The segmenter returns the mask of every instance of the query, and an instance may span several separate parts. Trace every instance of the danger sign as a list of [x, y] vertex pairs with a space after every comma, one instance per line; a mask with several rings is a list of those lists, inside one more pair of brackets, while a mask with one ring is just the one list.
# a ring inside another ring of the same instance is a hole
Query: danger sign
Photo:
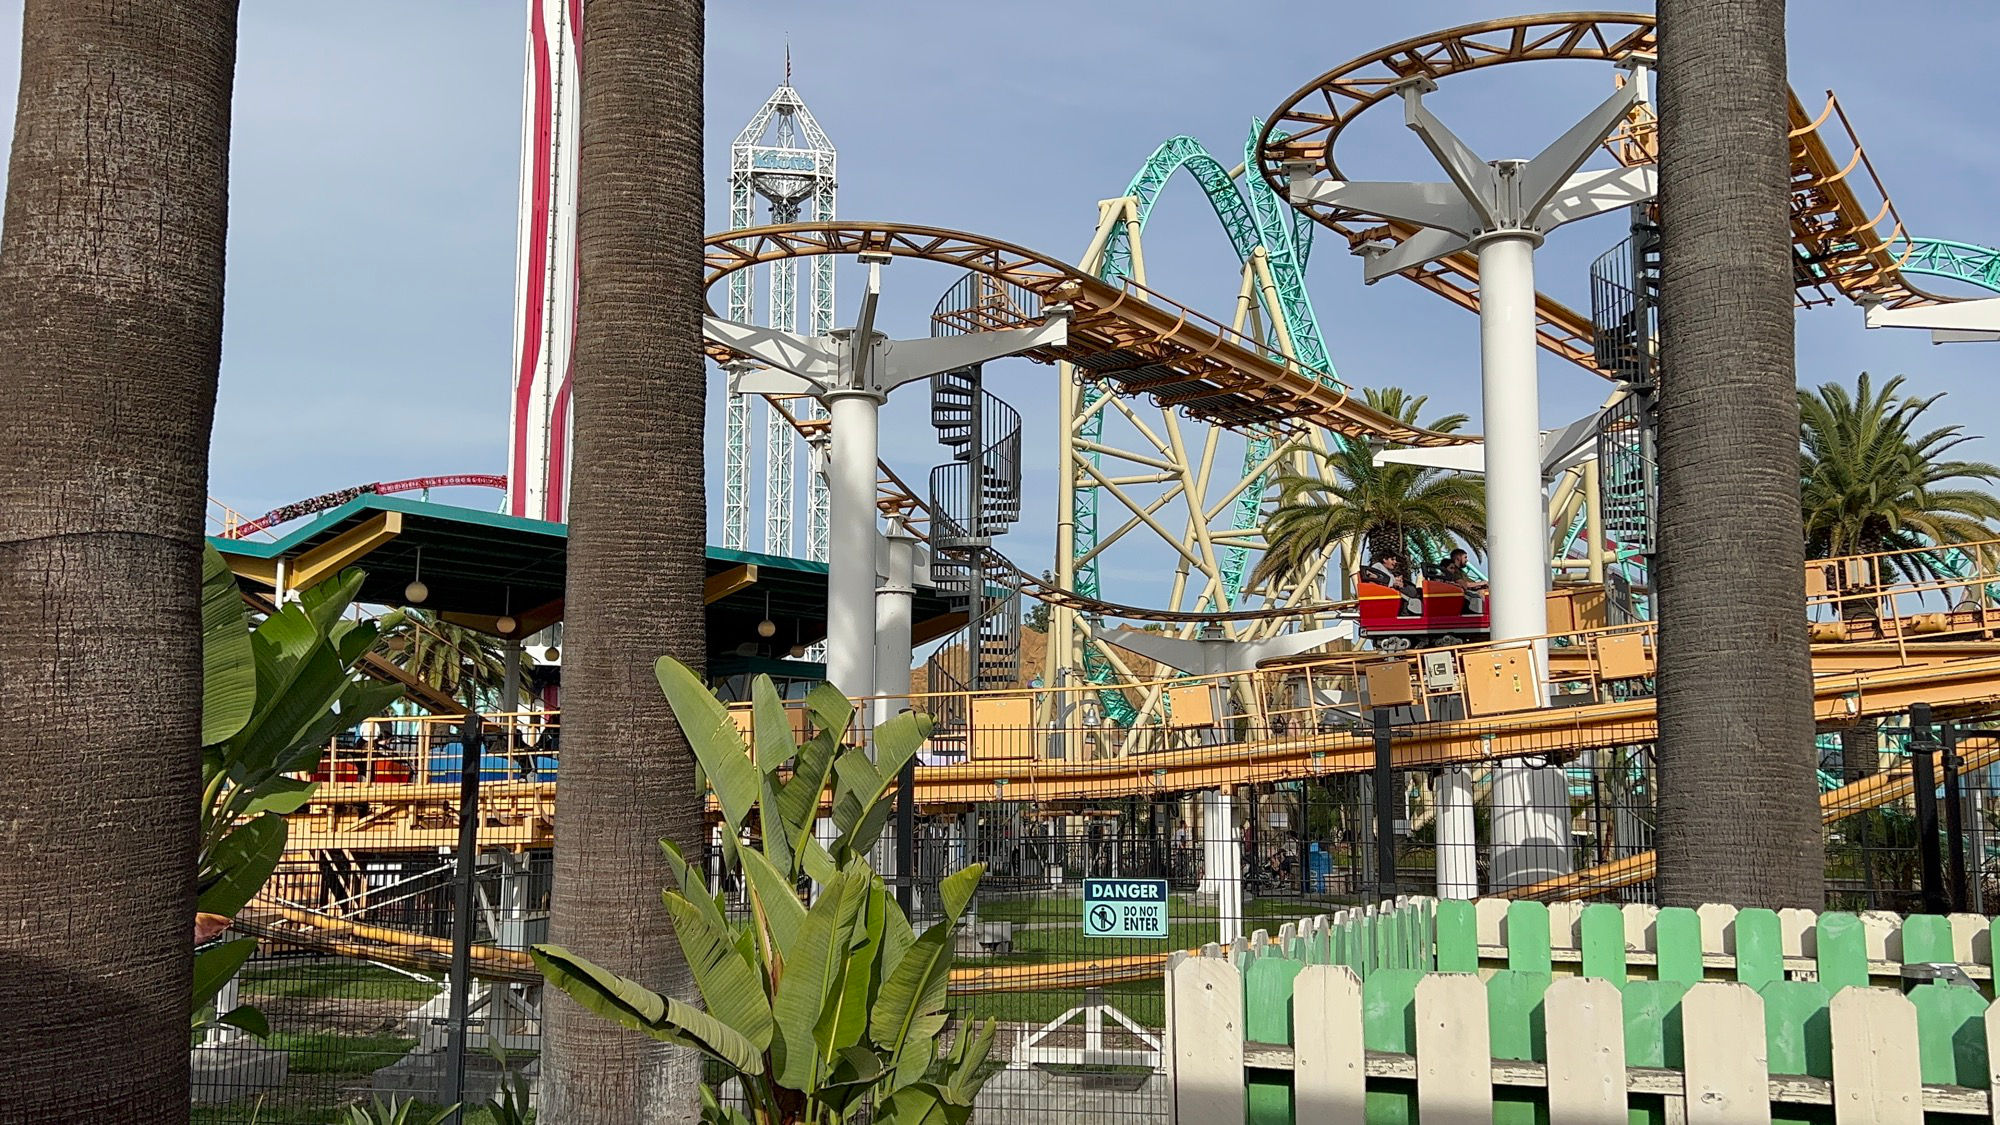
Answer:
[[1168, 933], [1169, 905], [1166, 882], [1162, 880], [1100, 879], [1085, 879], [1083, 909], [1083, 931], [1085, 937], [1164, 938]]

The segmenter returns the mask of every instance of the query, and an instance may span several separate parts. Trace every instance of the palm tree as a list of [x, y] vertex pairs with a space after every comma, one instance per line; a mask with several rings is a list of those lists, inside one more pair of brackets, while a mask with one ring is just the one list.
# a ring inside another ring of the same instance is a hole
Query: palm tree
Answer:
[[[1954, 481], [1990, 481], [2000, 476], [2000, 468], [1983, 462], [1947, 460], [1944, 454], [1971, 438], [1954, 425], [1917, 434], [1917, 421], [1942, 395], [1920, 398], [1897, 394], [1905, 380], [1900, 375], [1877, 390], [1866, 372], [1859, 375], [1853, 396], [1836, 382], [1800, 393], [1801, 427], [1800, 477], [1807, 557], [1826, 558], [1993, 539], [2000, 502], [1984, 490], [1934, 487]], [[1862, 719], [1840, 730], [1843, 780], [1851, 782], [1874, 772], [1879, 748], [1878, 725]], [[1888, 556], [1886, 578], [1956, 577], [1951, 558], [1943, 552]], [[1858, 598], [1842, 605], [1843, 614], [1873, 614], [1874, 599]]]
[[[1947, 452], [1972, 439], [1958, 424], [1917, 432], [1921, 417], [1943, 394], [1922, 398], [1897, 394], [1905, 381], [1900, 375], [1876, 390], [1866, 372], [1860, 374], [1853, 395], [1836, 382], [1799, 393], [1801, 428], [1800, 477], [1807, 557], [1824, 558], [1974, 542], [1999, 536], [2000, 501], [1984, 490], [1948, 486], [1954, 482], [2000, 479], [2000, 468], [1988, 463], [1946, 459]], [[1910, 580], [1957, 577], [1943, 553], [1896, 555], [1886, 561], [1892, 577]]]
[[395, 665], [471, 709], [519, 710], [526, 698], [509, 702], [499, 698], [504, 690], [506, 642], [498, 637], [443, 620], [433, 613], [415, 608], [401, 608], [382, 615], [378, 622], [381, 633], [376, 649]]
[[1658, 6], [1662, 335], [1659, 417], [1660, 505], [1656, 578], [1660, 611], [1658, 722], [1659, 791], [1658, 892], [1662, 906], [1722, 902], [1741, 906], [1819, 908], [1824, 902], [1824, 856], [1818, 811], [1810, 660], [1803, 593], [1804, 538], [1796, 472], [1799, 413], [1794, 370], [1793, 255], [1789, 215], [1790, 158], [1783, 0], [1661, 0]]
[[[1481, 482], [1469, 476], [1421, 466], [1376, 462], [1371, 449], [1361, 442], [1350, 442], [1324, 457], [1330, 477], [1288, 471], [1279, 476], [1280, 501], [1265, 521], [1266, 550], [1250, 577], [1254, 584], [1305, 572], [1323, 552], [1336, 545], [1362, 542], [1371, 555], [1403, 550], [1414, 541], [1431, 553], [1457, 538], [1480, 550], [1485, 544], [1484, 492]], [[1406, 424], [1415, 425], [1428, 396], [1411, 396], [1397, 386], [1367, 389], [1368, 404]], [[1466, 423], [1465, 414], [1451, 414], [1426, 423], [1428, 429], [1451, 433]]]
[[[551, 939], [600, 964], [614, 965], [653, 991], [694, 1003], [698, 999], [659, 895], [672, 882], [658, 842], [665, 837], [693, 856], [705, 846], [703, 790], [697, 786], [693, 758], [651, 669], [668, 654], [699, 670], [705, 665], [704, 450], [702, 83], [704, 14], [701, 0], [589, 0], [583, 11], [579, 192], [580, 316], [574, 354], [574, 432], [566, 597], [562, 793], [556, 812]], [[695, 1053], [629, 1033], [553, 993], [545, 1002], [543, 1119], [568, 1125], [627, 1125], [698, 1118], [699, 1078]], [[662, 500], [660, 481], [687, 483]]]
[[202, 714], [201, 587], [206, 471], [220, 354], [230, 123], [237, 17], [235, 0], [136, 5], [98, 0], [30, 0], [24, 14], [19, 93], [0, 242], [0, 354], [6, 355], [8, 403], [0, 413], [0, 672], [11, 713], [0, 729], [0, 920], [11, 1016], [0, 1023], [0, 1052], [12, 1077], [0, 1083], [0, 1121], [185, 1123], [190, 1117], [188, 1047]]

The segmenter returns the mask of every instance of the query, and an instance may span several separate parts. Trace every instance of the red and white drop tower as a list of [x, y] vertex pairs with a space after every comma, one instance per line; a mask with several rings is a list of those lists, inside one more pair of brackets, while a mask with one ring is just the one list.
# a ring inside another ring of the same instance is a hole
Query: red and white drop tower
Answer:
[[506, 512], [513, 515], [556, 521], [566, 518], [573, 346], [577, 298], [576, 194], [581, 0], [529, 0], [515, 306], [513, 384], [510, 417]]

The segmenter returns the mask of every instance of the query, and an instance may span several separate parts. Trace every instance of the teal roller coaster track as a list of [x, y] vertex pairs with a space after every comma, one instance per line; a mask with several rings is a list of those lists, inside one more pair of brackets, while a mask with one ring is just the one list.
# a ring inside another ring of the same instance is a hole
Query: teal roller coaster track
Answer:
[[[1287, 329], [1292, 357], [1334, 386], [1340, 386], [1304, 282], [1304, 268], [1311, 248], [1314, 225], [1309, 216], [1286, 205], [1259, 176], [1233, 176], [1200, 142], [1183, 134], [1161, 144], [1137, 172], [1123, 193], [1136, 201], [1137, 225], [1142, 231], [1162, 190], [1177, 171], [1185, 170], [1203, 190], [1237, 257], [1246, 268], [1261, 249], [1275, 289], [1276, 310], [1261, 287], [1254, 287], [1264, 318], [1267, 345], [1279, 347], [1276, 324], [1280, 315]], [[1073, 543], [1076, 557], [1084, 560], [1075, 577], [1076, 592], [1095, 599], [1101, 591], [1095, 552], [1098, 541], [1098, 489], [1079, 485], [1075, 492]], [[1098, 275], [1114, 284], [1136, 279], [1131, 232], [1123, 224], [1114, 229], [1106, 245]], [[1222, 564], [1222, 610], [1231, 607], [1241, 595], [1249, 552], [1239, 546], [1228, 549]], [[1243, 492], [1233, 515], [1233, 528], [1248, 529], [1257, 524], [1265, 490], [1261, 479]], [[1082, 402], [1087, 417], [1077, 436], [1092, 444], [1102, 441], [1103, 412], [1089, 410], [1105, 392], [1093, 385], [1084, 388]], [[1084, 674], [1093, 683], [1110, 683], [1115, 677], [1110, 665], [1092, 643], [1084, 648]], [[1245, 450], [1245, 474], [1257, 473], [1272, 451], [1270, 436], [1252, 434]], [[1116, 721], [1129, 724], [1134, 715], [1120, 693], [1105, 693], [1104, 710]], [[1255, 144], [1265, 122], [1253, 119], [1245, 144], [1245, 164], [1255, 159]], [[1102, 463], [1099, 453], [1083, 453], [1094, 465]]]

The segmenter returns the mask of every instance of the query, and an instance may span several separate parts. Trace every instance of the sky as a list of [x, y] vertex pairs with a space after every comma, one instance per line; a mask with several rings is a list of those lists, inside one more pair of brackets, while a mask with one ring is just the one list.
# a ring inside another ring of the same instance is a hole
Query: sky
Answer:
[[[236, 92], [222, 379], [209, 492], [245, 514], [351, 484], [429, 474], [505, 471], [526, 4], [518, 1], [317, 4], [251, 0], [243, 6]], [[781, 79], [789, 39], [796, 87], [839, 150], [841, 217], [926, 223], [987, 234], [1073, 261], [1091, 237], [1098, 200], [1115, 196], [1161, 140], [1187, 133], [1234, 165], [1248, 125], [1326, 69], [1397, 40], [1496, 15], [1491, 3], [1339, 4], [1339, 18], [1301, 19], [1297, 3], [1071, 2], [941, 3], [930, 0], [730, 0], [709, 6], [706, 89], [709, 230], [725, 226], [727, 145]], [[1814, 111], [1833, 86], [1909, 227], [1921, 235], [2000, 244], [2000, 220], [1985, 205], [2000, 168], [1989, 85], [1978, 67], [1924, 64], [1922, 45], [1992, 42], [2000, 32], [2000, 7], [1963, 0], [1894, 5], [1817, 0], [1791, 5], [1791, 82]], [[1365, 288], [1358, 263], [1327, 238], [1308, 273], [1313, 297], [1340, 376], [1352, 385], [1398, 384], [1430, 396], [1433, 408], [1479, 414], [1476, 318], [1398, 278]], [[1935, 413], [1978, 434], [2000, 434], [2000, 401], [1986, 380], [2000, 345], [1932, 346], [1923, 332], [1863, 330], [1859, 310], [1844, 304], [1798, 314], [1799, 378], [1804, 385], [1907, 373], [1913, 391], [1949, 394]], [[1540, 62], [1449, 80], [1428, 104], [1484, 157], [1531, 156], [1610, 90], [1602, 65]], [[1239, 280], [1232, 253], [1199, 191], [1183, 176], [1164, 192], [1144, 241], [1153, 288], [1226, 320]], [[1050, 565], [1054, 527], [1055, 385], [1053, 369], [1015, 360], [992, 367], [988, 384], [1027, 417], [1027, 515], [1002, 547], [1033, 570]], [[1374, 110], [1342, 137], [1343, 168], [1361, 178], [1436, 178], [1435, 168], [1389, 110]], [[1586, 311], [1588, 261], [1624, 236], [1619, 218], [1609, 215], [1558, 231], [1537, 258], [1541, 289]], [[881, 326], [896, 336], [924, 334], [928, 310], [952, 277], [940, 268], [901, 262], [887, 273]], [[883, 447], [910, 480], [940, 459], [918, 389], [890, 404]], [[1608, 388], [1597, 378], [1544, 354], [1540, 376], [1543, 425], [1557, 427], [1595, 408]], [[1164, 549], [1138, 547], [1106, 559], [1106, 586], [1158, 593]], [[720, 524], [720, 385], [711, 377], [710, 526]], [[11, 36], [0, 50], [0, 109], [10, 137], [19, 50]], [[851, 322], [857, 278], [843, 265], [837, 322]], [[496, 494], [462, 490], [435, 498], [491, 508]], [[19, 26], [20, 0], [0, 0], [0, 24]], [[686, 502], [687, 493], [662, 481], [662, 502]], [[1969, 453], [2000, 460], [1988, 442]]]

